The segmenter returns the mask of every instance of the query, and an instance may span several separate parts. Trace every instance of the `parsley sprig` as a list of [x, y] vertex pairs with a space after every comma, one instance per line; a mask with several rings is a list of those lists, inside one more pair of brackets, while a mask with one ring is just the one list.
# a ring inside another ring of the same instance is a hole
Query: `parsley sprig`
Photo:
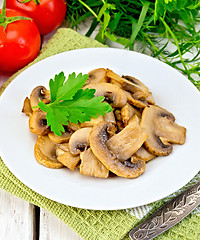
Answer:
[[105, 115], [105, 113], [112, 111], [112, 107], [107, 103], [103, 102], [105, 98], [102, 96], [94, 97], [95, 89], [82, 89], [83, 85], [85, 84], [88, 77], [88, 73], [83, 75], [81, 73], [76, 76], [74, 72], [68, 76], [67, 81], [63, 72], [61, 72], [57, 75], [55, 75], [54, 79], [50, 79], [49, 84], [50, 90], [51, 102], [48, 104], [43, 103], [40, 98], [38, 106], [42, 111], [47, 112], [46, 118], [47, 120], [47, 124], [56, 135], [60, 136], [65, 131], [64, 126], [69, 124], [69, 122], [78, 123], [78, 122], [82, 123], [86, 121], [90, 121], [91, 117], [97, 118], [99, 113], [99, 115]]

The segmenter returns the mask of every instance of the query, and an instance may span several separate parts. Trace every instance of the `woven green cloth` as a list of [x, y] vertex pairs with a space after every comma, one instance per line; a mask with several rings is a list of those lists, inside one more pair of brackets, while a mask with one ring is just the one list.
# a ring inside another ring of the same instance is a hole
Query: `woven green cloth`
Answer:
[[[4, 163], [2, 159], [0, 159], [0, 187], [5, 190], [29, 202], [46, 209], [55, 215], [80, 235], [83, 239], [92, 240], [113, 240], [128, 239], [128, 233], [131, 229], [133, 227], [153, 212], [165, 202], [183, 190], [183, 189], [160, 201], [144, 206], [131, 209], [118, 210], [114, 211], [98, 211], [82, 209], [68, 206], [53, 201], [42, 196], [30, 189], [17, 179], [9, 170]], [[40, 54], [29, 66], [45, 58], [61, 52], [77, 49], [91, 47], [106, 47], [96, 41], [81, 35], [71, 29], [61, 28], [57, 32], [42, 49]], [[172, 240], [185, 240], [183, 239], [192, 240], [200, 240], [200, 207], [198, 207], [187, 217], [178, 224], [155, 239]], [[4, 91], [6, 87], [23, 69], [14, 75], [4, 84], [0, 90], [0, 94]], [[195, 176], [195, 177], [184, 189], [200, 180], [200, 173]]]

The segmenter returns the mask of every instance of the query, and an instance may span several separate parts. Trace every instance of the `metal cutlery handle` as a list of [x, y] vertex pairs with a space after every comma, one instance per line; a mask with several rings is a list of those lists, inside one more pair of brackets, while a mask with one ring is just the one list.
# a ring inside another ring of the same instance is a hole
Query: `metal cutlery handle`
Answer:
[[173, 226], [179, 222], [185, 217], [194, 209], [200, 204], [200, 182], [197, 183], [185, 191], [174, 198], [164, 205], [153, 214], [150, 216], [143, 222], [137, 226], [137, 227], [130, 231], [129, 235], [131, 239], [132, 240], [149, 240], [159, 235]]

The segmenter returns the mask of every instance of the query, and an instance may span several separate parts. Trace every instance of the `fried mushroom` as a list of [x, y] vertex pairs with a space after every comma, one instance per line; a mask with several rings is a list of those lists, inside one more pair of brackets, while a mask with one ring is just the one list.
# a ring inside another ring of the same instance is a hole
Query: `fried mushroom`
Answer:
[[93, 153], [91, 149], [91, 147], [80, 154], [81, 161], [80, 168], [80, 172], [82, 175], [86, 175], [91, 176], [102, 178], [108, 178], [109, 174], [109, 170], [102, 164], [102, 162], [98, 160], [98, 159]]
[[[111, 150], [110, 150], [108, 146], [109, 136], [108, 132], [112, 131], [113, 126], [114, 127], [112, 123], [103, 121], [97, 124], [92, 130], [90, 136], [90, 146], [94, 154], [103, 164], [107, 169], [119, 176], [127, 178], [135, 178], [142, 174], [144, 172], [145, 168], [145, 161], [141, 160], [140, 160], [136, 163], [132, 163], [128, 161], [121, 162], [120, 159], [116, 156], [121, 156], [120, 152], [121, 150], [122, 149], [118, 149], [119, 152], [115, 152], [115, 153]], [[125, 158], [122, 159], [126, 159], [127, 155]]]
[[70, 153], [69, 148], [69, 144], [67, 143], [62, 143], [64, 144], [59, 144], [56, 149], [57, 160], [63, 164], [65, 166], [71, 170], [74, 171], [78, 164], [79, 164], [80, 160], [80, 155], [74, 156], [74, 155]]
[[173, 148], [172, 144], [170, 143], [180, 144], [184, 144], [185, 140], [186, 130], [184, 127], [180, 126], [174, 122], [175, 118], [172, 113], [171, 113], [164, 109], [156, 105], [150, 105], [144, 109], [142, 115], [141, 123], [141, 127], [145, 130], [149, 137], [148, 138], [145, 142], [144, 144], [148, 151], [156, 155], [168, 155], [172, 152]]
[[95, 69], [89, 72], [88, 74], [89, 76], [86, 82], [86, 84], [92, 83], [107, 82], [109, 81], [109, 79], [106, 75], [106, 70], [103, 68], [97, 68], [99, 69]]
[[121, 115], [122, 121], [124, 125], [125, 126], [126, 126], [131, 118], [135, 115], [139, 118], [141, 118], [141, 114], [140, 111], [135, 108], [129, 104], [127, 103], [121, 110]]
[[78, 130], [72, 134], [69, 140], [69, 148], [70, 152], [74, 155], [78, 155], [79, 154], [85, 150], [90, 146], [89, 136], [92, 129], [91, 127], [86, 127]]
[[30, 117], [32, 115], [33, 111], [31, 107], [30, 100], [27, 96], [24, 101], [23, 108], [22, 107], [22, 112], [26, 114], [26, 115]]
[[114, 108], [115, 107], [124, 107], [127, 102], [127, 97], [124, 91], [117, 86], [110, 83], [92, 83], [87, 85], [83, 88], [95, 89], [96, 90], [95, 94], [96, 98], [98, 96], [104, 96], [105, 98], [105, 100], [111, 101]]
[[63, 166], [64, 165], [57, 160], [56, 150], [57, 144], [56, 144], [50, 140], [48, 136], [46, 135], [47, 136], [43, 136], [39, 137], [35, 145], [34, 151], [36, 160], [42, 165], [49, 168], [62, 168]]
[[33, 113], [30, 117], [29, 120], [29, 128], [32, 133], [39, 135], [43, 135], [47, 134], [50, 130], [49, 126], [47, 124], [46, 116], [46, 112], [43, 112], [43, 111], [39, 109], [40, 110], [38, 110], [34, 112]]
[[156, 157], [155, 155], [151, 153], [143, 146], [141, 146], [131, 157], [131, 162], [134, 162], [140, 160], [145, 160], [143, 161], [147, 162], [151, 160]]
[[60, 135], [62, 136], [58, 136], [53, 132], [49, 132], [48, 135], [50, 139], [54, 142], [59, 144], [68, 142], [70, 137], [71, 137], [72, 134], [68, 131], [65, 131], [65, 132]]
[[121, 84], [121, 85], [123, 89], [133, 93], [140, 91], [140, 95], [142, 98], [146, 98], [149, 94], [149, 90], [142, 82], [135, 78], [130, 76], [124, 76], [124, 75], [121, 77], [117, 74], [113, 72], [114, 71], [108, 69], [107, 72], [107, 76], [112, 79]]
[[122, 130], [118, 133], [113, 136], [107, 141], [107, 145], [108, 147], [112, 152], [120, 161], [124, 161], [130, 158], [142, 145], [147, 138], [148, 136], [139, 124], [139, 120], [136, 115], [133, 120]]
[[33, 109], [33, 111], [37, 111], [39, 109], [37, 108], [33, 108], [37, 106], [39, 102], [39, 99], [45, 103], [45, 104], [50, 102], [51, 101], [50, 96], [50, 91], [48, 90], [43, 86], [38, 86], [34, 88], [31, 93], [30, 98], [30, 104], [31, 106]]

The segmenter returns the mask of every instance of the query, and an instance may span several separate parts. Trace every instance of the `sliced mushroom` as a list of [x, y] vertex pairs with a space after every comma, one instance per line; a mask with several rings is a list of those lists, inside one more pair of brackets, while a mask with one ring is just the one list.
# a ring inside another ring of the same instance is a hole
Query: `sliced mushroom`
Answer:
[[151, 92], [149, 92], [149, 95], [146, 99], [146, 101], [150, 104], [154, 105], [155, 103], [155, 101]]
[[89, 140], [89, 136], [92, 129], [91, 127], [86, 127], [88, 128], [82, 128], [73, 133], [70, 138], [69, 143], [69, 148], [70, 152], [74, 155], [78, 155], [79, 154], [83, 151], [87, 149], [87, 146], [88, 148], [90, 144]]
[[142, 82], [135, 78], [131, 76], [125, 76], [123, 75], [122, 77], [124, 81], [123, 86], [124, 89], [129, 91], [133, 93], [140, 91], [140, 98], [144, 98], [148, 97], [149, 93], [149, 90]]
[[142, 94], [142, 98], [146, 98], [149, 94], [149, 90], [142, 82], [135, 78], [130, 76], [123, 76], [121, 77], [117, 74], [110, 70], [107, 70], [107, 76], [112, 79], [116, 81], [121, 84], [122, 88], [130, 92], [134, 93], [138, 91], [140, 91]]
[[119, 87], [120, 88], [122, 88], [122, 85], [120, 83], [113, 79], [110, 79], [109, 83], [110, 81], [110, 83], [115, 85]]
[[48, 136], [42, 136], [40, 137], [39, 137], [35, 145], [34, 151], [36, 160], [42, 165], [49, 168], [62, 168], [63, 166], [64, 165], [57, 160], [56, 151], [57, 144], [53, 143], [49, 138]]
[[54, 142], [59, 144], [68, 142], [70, 137], [71, 137], [72, 134], [70, 132], [66, 131], [65, 132], [60, 135], [62, 136], [57, 136], [55, 133], [51, 132], [48, 133], [49, 138]]
[[71, 170], [74, 171], [80, 161], [80, 155], [75, 156], [70, 153], [68, 143], [65, 143], [58, 145], [56, 149], [56, 153], [58, 161], [62, 163], [65, 166]]
[[80, 172], [82, 175], [86, 175], [91, 176], [102, 178], [107, 178], [109, 175], [109, 170], [103, 165], [101, 161], [98, 160], [98, 159], [93, 153], [91, 149], [91, 147], [80, 154], [81, 161], [80, 168]]
[[30, 117], [32, 115], [33, 111], [30, 104], [30, 100], [27, 96], [24, 101], [24, 106], [23, 104], [22, 112], [26, 114], [26, 115]]
[[74, 132], [80, 129], [81, 127], [80, 123], [74, 124], [76, 123], [69, 122], [69, 125], [68, 123], [67, 127], [70, 132]]
[[127, 102], [127, 97], [124, 91], [115, 85], [114, 85], [110, 83], [92, 83], [87, 85], [83, 88], [96, 89], [95, 96], [104, 96], [106, 100], [113, 102], [113, 106], [116, 107], [123, 107]]
[[107, 113], [105, 113], [104, 117], [104, 121], [106, 121], [111, 122], [115, 124], [116, 122], [115, 116], [113, 111]]
[[93, 127], [94, 126], [99, 122], [104, 120], [104, 117], [102, 115], [98, 115], [98, 117], [96, 118], [91, 118], [91, 120], [90, 121], [86, 121], [80, 124], [81, 128], [84, 127]]
[[90, 135], [90, 146], [92, 150], [92, 151], [95, 155], [103, 164], [107, 169], [119, 176], [127, 178], [135, 178], [142, 174], [144, 172], [145, 168], [145, 161], [141, 160], [134, 164], [128, 161], [121, 162], [117, 157], [117, 155], [120, 156], [120, 154], [116, 154], [111, 151], [108, 147], [107, 143], [109, 140], [109, 136], [108, 132], [112, 130], [113, 126], [114, 127], [112, 123], [108, 122], [100, 122], [94, 127], [93, 128]]
[[144, 146], [141, 146], [131, 157], [131, 162], [134, 162], [140, 160], [145, 160], [143, 161], [147, 162], [151, 160], [156, 157], [156, 156], [148, 151], [147, 150]]
[[136, 120], [133, 120], [122, 130], [118, 133], [113, 136], [107, 141], [107, 145], [108, 147], [112, 152], [120, 161], [124, 161], [130, 158], [142, 145], [147, 138], [148, 136], [144, 131], [139, 124], [139, 120], [136, 115], [134, 118]]
[[164, 109], [158, 106], [154, 105], [150, 105], [144, 109], [142, 115], [141, 123], [141, 127], [146, 131], [149, 136], [147, 140], [146, 140], [144, 144], [148, 151], [156, 155], [167, 155], [172, 152], [173, 147], [172, 147], [171, 143], [182, 144], [185, 142], [186, 129], [184, 127], [180, 126], [174, 122], [175, 118], [172, 113], [171, 113]]
[[89, 74], [88, 80], [87, 78], [86, 84], [92, 83], [107, 82], [109, 81], [109, 79], [106, 75], [106, 70], [103, 68], [97, 68], [99, 69], [95, 69], [91, 71], [87, 74]]
[[127, 96], [127, 102], [132, 105], [136, 107], [141, 109], [145, 108], [148, 104], [146, 100], [144, 99], [136, 99], [135, 100], [134, 95], [127, 91], [125, 91], [125, 92]]
[[125, 126], [126, 126], [131, 118], [135, 115], [139, 118], [141, 118], [141, 114], [140, 111], [135, 108], [129, 104], [127, 103], [121, 110], [121, 115], [122, 121], [124, 125]]
[[43, 86], [38, 86], [36, 87], [35, 87], [31, 93], [30, 98], [30, 103], [32, 108], [33, 108], [33, 110], [33, 111], [37, 111], [38, 109], [39, 108], [34, 108], [33, 107], [37, 106], [39, 102], [39, 98], [40, 99], [45, 103], [49, 103], [51, 101], [50, 96], [50, 91], [48, 90]]
[[31, 132], [36, 134], [39, 135], [43, 135], [47, 134], [50, 130], [49, 126], [47, 124], [46, 116], [46, 112], [43, 112], [43, 111], [39, 109], [40, 110], [38, 110], [34, 112], [33, 113], [30, 117], [29, 120], [29, 127]]

